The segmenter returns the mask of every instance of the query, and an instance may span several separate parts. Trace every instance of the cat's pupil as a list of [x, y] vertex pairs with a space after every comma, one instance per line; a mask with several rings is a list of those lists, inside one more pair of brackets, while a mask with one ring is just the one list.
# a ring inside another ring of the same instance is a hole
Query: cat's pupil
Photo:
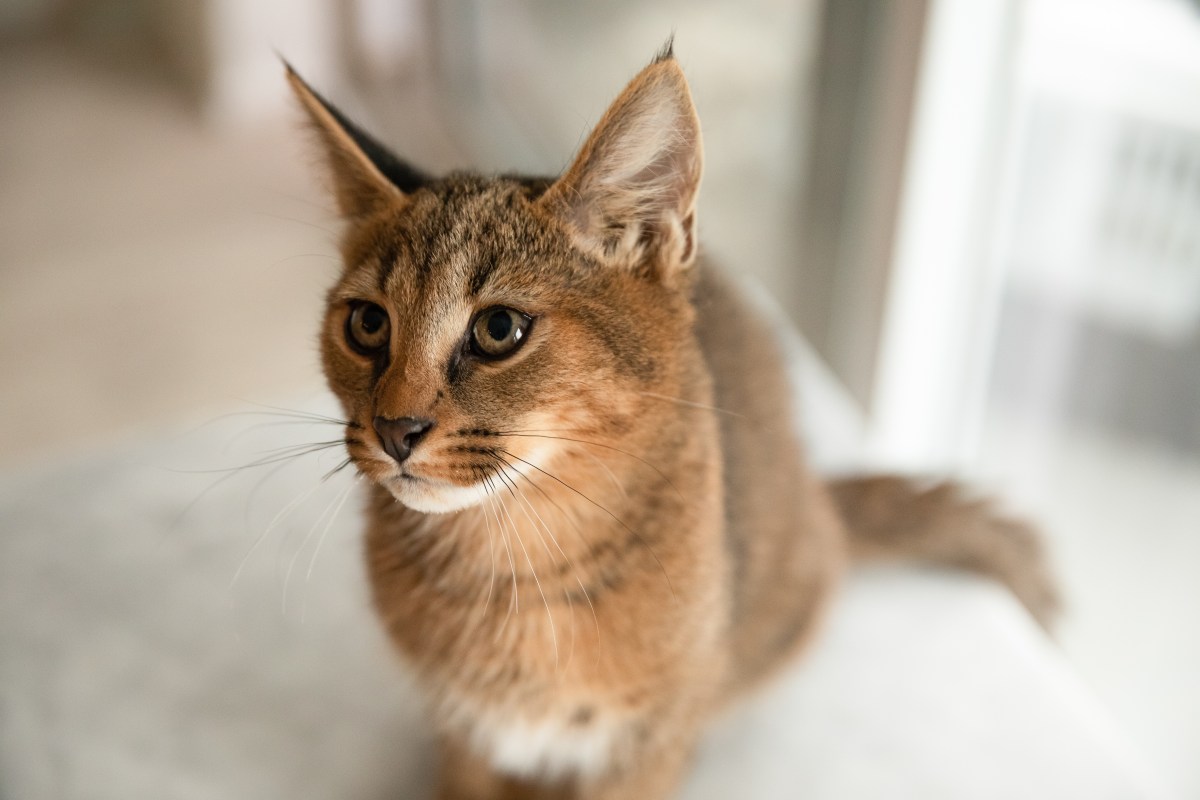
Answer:
[[365, 309], [362, 315], [361, 320], [362, 329], [368, 334], [373, 334], [379, 331], [383, 326], [385, 317], [381, 310], [375, 307]]
[[495, 341], [504, 341], [509, 335], [513, 327], [513, 322], [510, 314], [505, 311], [499, 311], [489, 316], [486, 325], [488, 333]]

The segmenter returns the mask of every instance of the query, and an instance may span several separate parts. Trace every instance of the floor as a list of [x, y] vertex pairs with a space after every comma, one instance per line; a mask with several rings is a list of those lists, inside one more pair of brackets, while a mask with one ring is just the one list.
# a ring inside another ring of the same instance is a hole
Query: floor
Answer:
[[1041, 525], [1049, 538], [1067, 603], [1057, 638], [1085, 682], [1103, 700], [1146, 757], [1182, 797], [1200, 797], [1200, 661], [1200, 584], [1195, 577], [1200, 560], [1200, 459], [1134, 439], [1092, 429], [1024, 423], [997, 407], [988, 418], [979, 480]]
[[[134, 437], [101, 453], [48, 468], [0, 476], [0, 502], [5, 524], [0, 553], [0, 796], [13, 798], [223, 800], [323, 799], [376, 800], [429, 797], [436, 760], [425, 708], [373, 615], [361, 557], [356, 480], [343, 472], [324, 483], [318, 479], [340, 456], [327, 452], [281, 462], [281, 467], [201, 474], [177, 468], [221, 467], [324, 434], [323, 426], [261, 425], [262, 417], [234, 417], [174, 436]], [[1087, 798], [1091, 800], [1168, 800], [1155, 775], [1049, 639], [1001, 586], [965, 575], [899, 567], [858, 572], [845, 582], [812, 649], [710, 728], [679, 800], [878, 800], [985, 800]], [[535, 634], [546, 618], [521, 606], [509, 622]], [[333, 411], [331, 398], [308, 409]]]
[[[281, 402], [320, 388], [312, 337], [322, 289], [336, 266], [333, 233], [300, 137], [286, 124], [234, 136], [209, 131], [163, 87], [144, 77], [132, 79], [49, 48], [0, 50], [0, 287], [0, 469], [16, 472], [125, 440], [131, 432], [202, 422], [236, 404]], [[1069, 659], [1165, 777], [1186, 797], [1200, 797], [1200, 623], [1200, 583], [1194, 579], [1200, 553], [1200, 463], [1088, 431], [1026, 429], [997, 412], [991, 420], [981, 475], [1049, 529], [1071, 607], [1060, 637]]]

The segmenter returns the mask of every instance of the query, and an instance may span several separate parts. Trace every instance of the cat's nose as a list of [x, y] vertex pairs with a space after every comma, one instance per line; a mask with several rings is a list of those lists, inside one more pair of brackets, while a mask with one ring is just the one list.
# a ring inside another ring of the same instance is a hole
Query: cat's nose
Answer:
[[411, 417], [391, 419], [377, 415], [373, 421], [373, 426], [379, 436], [384, 449], [397, 463], [402, 463], [407, 459], [418, 442], [435, 424], [434, 420]]

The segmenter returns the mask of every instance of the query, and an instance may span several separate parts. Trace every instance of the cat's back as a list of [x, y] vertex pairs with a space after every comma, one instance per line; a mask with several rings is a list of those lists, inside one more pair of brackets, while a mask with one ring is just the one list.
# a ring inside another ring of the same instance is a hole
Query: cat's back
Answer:
[[823, 604], [835, 584], [843, 564], [843, 536], [837, 515], [822, 482], [806, 466], [793, 415], [796, 403], [780, 343], [783, 333], [718, 266], [702, 259], [695, 293], [696, 331], [714, 383], [714, 403], [719, 417], [725, 488], [725, 538], [730, 567], [733, 605], [731, 639], [738, 683], [751, 683], [766, 674], [809, 637]]

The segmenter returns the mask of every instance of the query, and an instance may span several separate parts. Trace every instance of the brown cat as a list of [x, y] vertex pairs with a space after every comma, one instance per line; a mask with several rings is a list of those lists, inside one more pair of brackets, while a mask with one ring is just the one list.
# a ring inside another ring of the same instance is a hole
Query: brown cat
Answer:
[[942, 487], [921, 491], [900, 479], [876, 478], [825, 485], [807, 470], [789, 418], [792, 402], [774, 332], [720, 272], [697, 258], [696, 203], [702, 163], [700, 130], [686, 81], [668, 46], [614, 101], [566, 173], [555, 179], [459, 174], [429, 178], [393, 156], [288, 70], [288, 77], [329, 159], [337, 203], [345, 221], [343, 272], [330, 293], [321, 341], [326, 374], [347, 415], [346, 445], [357, 469], [371, 481], [366, 555], [376, 606], [388, 632], [427, 690], [443, 749], [441, 798], [665, 798], [674, 793], [699, 734], [716, 710], [769, 675], [809, 640], [850, 553], [916, 556], [979, 570], [1006, 581], [1040, 619], [1054, 604], [1033, 534]]

